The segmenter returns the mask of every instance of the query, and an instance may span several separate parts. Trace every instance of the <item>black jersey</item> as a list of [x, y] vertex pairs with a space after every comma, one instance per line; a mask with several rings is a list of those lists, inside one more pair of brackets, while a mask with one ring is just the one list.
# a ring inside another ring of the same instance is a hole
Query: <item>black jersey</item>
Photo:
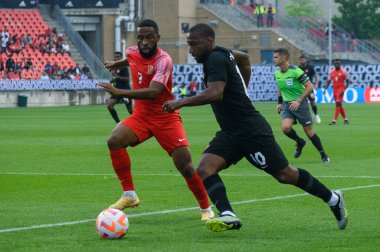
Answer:
[[[131, 89], [129, 82], [129, 81], [116, 78], [114, 86], [117, 88], [122, 89]], [[122, 78], [129, 77], [129, 71], [128, 67], [123, 67], [116, 70], [116, 72], [117, 76], [124, 77]]]
[[271, 128], [264, 118], [254, 107], [248, 96], [245, 85], [236, 61], [231, 51], [221, 47], [215, 47], [213, 51], [208, 57], [203, 65], [204, 77], [204, 83], [207, 88], [207, 82], [222, 81], [226, 83], [223, 95], [223, 100], [211, 103], [212, 108], [218, 123], [223, 131], [230, 135], [259, 134], [272, 134]]
[[316, 73], [314, 69], [312, 65], [311, 67], [308, 63], [306, 66], [303, 66], [299, 65], [298, 67], [304, 71], [307, 76], [308, 76], [310, 81], [313, 83], [313, 79], [316, 74]]

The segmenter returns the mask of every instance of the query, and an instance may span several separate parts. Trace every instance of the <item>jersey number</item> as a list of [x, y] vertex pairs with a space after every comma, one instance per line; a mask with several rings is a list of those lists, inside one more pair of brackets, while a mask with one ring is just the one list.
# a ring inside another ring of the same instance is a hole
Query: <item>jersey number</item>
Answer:
[[[246, 96], [249, 97], [248, 92], [246, 87], [245, 82], [240, 71], [239, 67], [236, 64], [235, 66], [236, 70], [238, 73], [242, 81], [243, 87], [245, 91]], [[235, 59], [232, 53], [230, 53], [230, 60], [232, 61], [236, 60]]]
[[253, 154], [250, 154], [251, 159], [262, 168], [265, 169], [267, 166], [265, 157], [261, 152], [257, 152]]
[[138, 80], [139, 80], [138, 84], [142, 84], [142, 80], [143, 76], [139, 71], [138, 73]]

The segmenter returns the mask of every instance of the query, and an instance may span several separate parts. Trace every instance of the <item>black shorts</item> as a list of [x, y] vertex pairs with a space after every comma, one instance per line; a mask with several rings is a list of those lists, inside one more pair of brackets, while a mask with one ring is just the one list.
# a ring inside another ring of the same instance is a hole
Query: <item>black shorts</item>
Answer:
[[110, 99], [118, 100], [117, 101], [117, 103], [121, 103], [122, 102], [126, 104], [127, 105], [131, 104], [132, 103], [132, 99], [130, 98], [128, 98], [120, 96], [111, 96]]
[[224, 158], [228, 166], [235, 164], [244, 157], [253, 165], [269, 174], [273, 175], [284, 169], [289, 163], [280, 147], [275, 140], [274, 136], [270, 134], [254, 135], [246, 135], [239, 137], [229, 135], [222, 131], [219, 131], [204, 152], [214, 154]]
[[[132, 103], [132, 99], [131, 98], [127, 98], [120, 96], [113, 96], [113, 94], [110, 98], [118, 101], [117, 102], [117, 103], [121, 103], [122, 102], [126, 104], [127, 105], [131, 104]], [[131, 88], [129, 84], [127, 85], [119, 85], [118, 84], [114, 85], [114, 86], [119, 89], [123, 89], [130, 90]]]

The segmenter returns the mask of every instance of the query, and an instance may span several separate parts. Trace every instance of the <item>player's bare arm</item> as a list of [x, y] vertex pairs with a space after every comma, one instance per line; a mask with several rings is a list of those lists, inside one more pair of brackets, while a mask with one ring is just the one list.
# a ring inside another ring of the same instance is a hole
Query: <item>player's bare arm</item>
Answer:
[[177, 100], [167, 101], [163, 104], [162, 111], [166, 111], [170, 113], [175, 111], [176, 110], [186, 106], [195, 106], [213, 103], [214, 102], [219, 101], [223, 99], [223, 94], [226, 83], [221, 81], [217, 81], [213, 82], [208, 82], [207, 84], [207, 88], [202, 92], [197, 95], [190, 97], [185, 98], [181, 100]]
[[152, 81], [149, 87], [147, 88], [132, 90], [123, 89], [119, 89], [114, 87], [110, 84], [105, 82], [99, 82], [96, 84], [100, 86], [103, 88], [112, 95], [141, 100], [152, 100], [156, 98], [162, 91], [164, 89], [164, 85], [162, 83], [158, 82]]
[[128, 59], [121, 59], [123, 60], [115, 61], [105, 61], [104, 63], [104, 67], [110, 70], [122, 67], [129, 66], [129, 64], [127, 60]]
[[318, 89], [319, 85], [319, 80], [317, 75], [314, 75], [315, 81], [315, 89]]
[[346, 81], [345, 89], [347, 89], [350, 84], [350, 80], [348, 78]]
[[278, 94], [279, 100], [277, 105], [276, 108], [277, 113], [280, 113], [281, 111], [282, 101], [283, 103], [282, 98], [282, 94], [279, 88], [278, 89]]
[[310, 95], [310, 94], [313, 90], [313, 87], [310, 81], [308, 81], [304, 83], [305, 89], [297, 101], [291, 101], [289, 107], [289, 109], [294, 110], [294, 111], [297, 110], [303, 100]]
[[232, 50], [232, 52], [238, 65], [240, 71], [244, 80], [246, 87], [248, 87], [251, 75], [251, 66], [250, 62], [249, 55], [243, 52], [235, 50]]
[[325, 88], [323, 92], [323, 94], [325, 94], [327, 89], [328, 89], [331, 83], [331, 80], [328, 80], [325, 86]]

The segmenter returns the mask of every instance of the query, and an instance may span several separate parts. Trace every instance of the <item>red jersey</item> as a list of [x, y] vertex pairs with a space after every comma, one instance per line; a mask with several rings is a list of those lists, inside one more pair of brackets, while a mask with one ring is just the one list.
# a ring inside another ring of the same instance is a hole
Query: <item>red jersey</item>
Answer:
[[334, 69], [329, 72], [328, 80], [332, 81], [334, 90], [343, 89], [345, 88], [345, 81], [349, 78], [348, 74], [346, 70], [342, 68], [341, 68], [338, 70]]
[[[157, 47], [157, 52], [152, 58], [148, 59], [142, 57], [139, 52], [138, 46], [131, 46], [126, 51], [126, 56], [130, 69], [132, 77], [132, 87], [136, 90], [150, 87], [150, 82], [155, 81], [160, 83], [165, 86], [161, 93], [153, 100], [135, 100], [134, 113], [140, 113], [154, 117], [168, 116], [168, 112], [162, 112], [162, 104], [166, 101], [175, 99], [174, 98], [171, 91], [172, 89], [172, 77], [173, 65], [172, 60], [168, 53]], [[176, 115], [179, 111], [175, 111]]]

